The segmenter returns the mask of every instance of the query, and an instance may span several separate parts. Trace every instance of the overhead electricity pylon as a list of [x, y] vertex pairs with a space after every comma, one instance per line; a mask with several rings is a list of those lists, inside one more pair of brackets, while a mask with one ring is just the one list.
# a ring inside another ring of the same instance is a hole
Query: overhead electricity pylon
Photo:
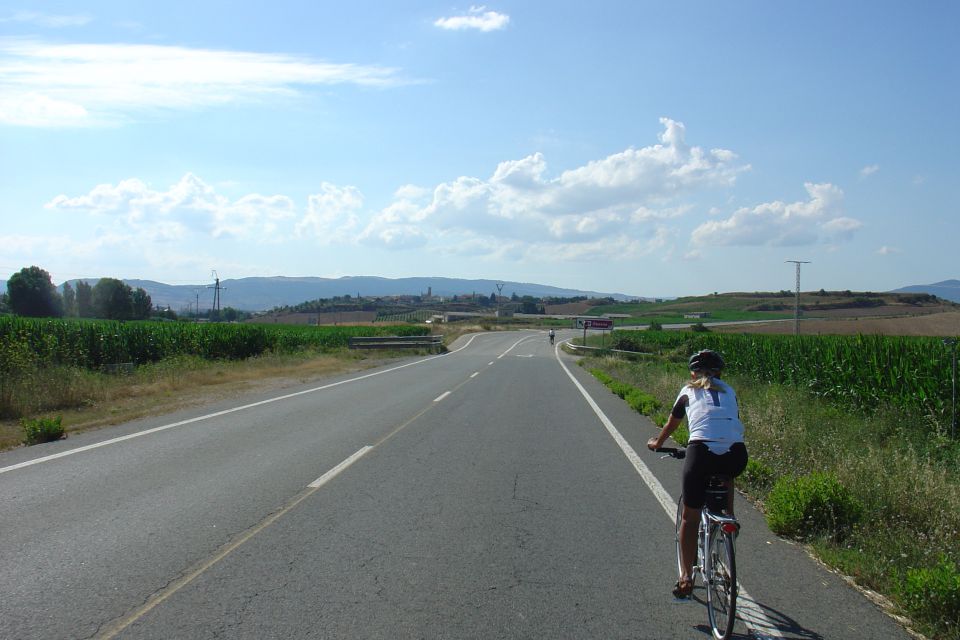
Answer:
[[809, 264], [811, 261], [786, 260], [787, 263], [794, 263], [796, 266], [795, 313], [795, 335], [799, 335], [799, 307], [800, 285], [801, 264]]
[[212, 270], [212, 276], [215, 280], [215, 283], [213, 287], [208, 286], [207, 288], [214, 288], [214, 295], [212, 311], [214, 316], [219, 319], [220, 311], [220, 291], [225, 289], [225, 287], [221, 287], [219, 278], [216, 270]]

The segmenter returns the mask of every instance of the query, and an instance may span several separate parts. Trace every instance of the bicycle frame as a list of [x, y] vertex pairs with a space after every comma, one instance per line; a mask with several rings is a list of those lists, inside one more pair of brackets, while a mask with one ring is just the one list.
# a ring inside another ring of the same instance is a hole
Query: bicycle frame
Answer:
[[734, 540], [740, 525], [734, 517], [716, 513], [704, 507], [701, 513], [700, 529], [703, 533], [701, 543], [698, 547], [698, 557], [699, 571], [707, 591], [707, 608], [713, 634], [717, 640], [727, 640], [732, 632], [735, 618], [738, 589], [737, 585]]
[[[727, 640], [732, 633], [736, 611], [737, 585], [734, 542], [739, 529], [739, 524], [735, 517], [714, 510], [709, 500], [701, 510], [698, 529], [697, 554], [691, 577], [695, 585], [698, 575], [707, 593], [706, 603], [713, 636], [716, 640]], [[676, 546], [678, 571], [682, 576], [684, 567], [682, 563], [680, 529], [684, 507], [682, 497], [678, 503], [676, 519]], [[728, 478], [714, 476], [709, 479], [710, 490], [717, 491], [722, 485], [724, 505], [728, 493], [732, 488]], [[685, 449], [663, 449], [659, 450], [678, 459], [685, 457]]]

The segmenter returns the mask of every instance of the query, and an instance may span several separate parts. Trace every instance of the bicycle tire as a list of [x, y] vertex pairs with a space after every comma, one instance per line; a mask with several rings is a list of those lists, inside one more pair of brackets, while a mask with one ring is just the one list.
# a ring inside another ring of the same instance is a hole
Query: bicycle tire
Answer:
[[708, 615], [715, 640], [729, 640], [735, 622], [737, 593], [735, 549], [732, 535], [720, 531], [719, 525], [713, 525], [711, 529], [710, 548], [707, 552], [705, 577], [706, 577]]
[[[678, 502], [675, 523], [675, 534], [676, 556], [678, 575], [679, 576], [683, 575], [683, 566], [681, 558], [681, 550], [680, 529], [683, 512], [683, 499], [681, 494], [680, 500]], [[691, 578], [691, 579], [695, 579], [695, 571]]]

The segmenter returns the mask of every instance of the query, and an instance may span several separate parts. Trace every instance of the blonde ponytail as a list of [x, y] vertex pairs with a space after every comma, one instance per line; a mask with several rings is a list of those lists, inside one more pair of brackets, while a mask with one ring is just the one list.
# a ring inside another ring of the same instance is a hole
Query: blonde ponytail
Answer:
[[721, 392], [725, 391], [722, 385], [716, 384], [719, 377], [719, 371], [713, 370], [702, 370], [697, 372], [697, 376], [688, 383], [689, 387], [705, 390], [715, 390]]

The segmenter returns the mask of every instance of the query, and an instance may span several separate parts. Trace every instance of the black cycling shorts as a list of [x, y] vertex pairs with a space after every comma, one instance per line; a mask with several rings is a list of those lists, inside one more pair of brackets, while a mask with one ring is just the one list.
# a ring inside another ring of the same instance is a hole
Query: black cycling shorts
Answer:
[[686, 449], [685, 463], [683, 473], [683, 501], [685, 505], [693, 509], [700, 509], [704, 506], [707, 478], [711, 475], [721, 474], [733, 478], [741, 474], [746, 467], [748, 458], [747, 449], [743, 443], [734, 443], [727, 453], [720, 455], [710, 452], [706, 444], [702, 442], [694, 441], [689, 443]]

